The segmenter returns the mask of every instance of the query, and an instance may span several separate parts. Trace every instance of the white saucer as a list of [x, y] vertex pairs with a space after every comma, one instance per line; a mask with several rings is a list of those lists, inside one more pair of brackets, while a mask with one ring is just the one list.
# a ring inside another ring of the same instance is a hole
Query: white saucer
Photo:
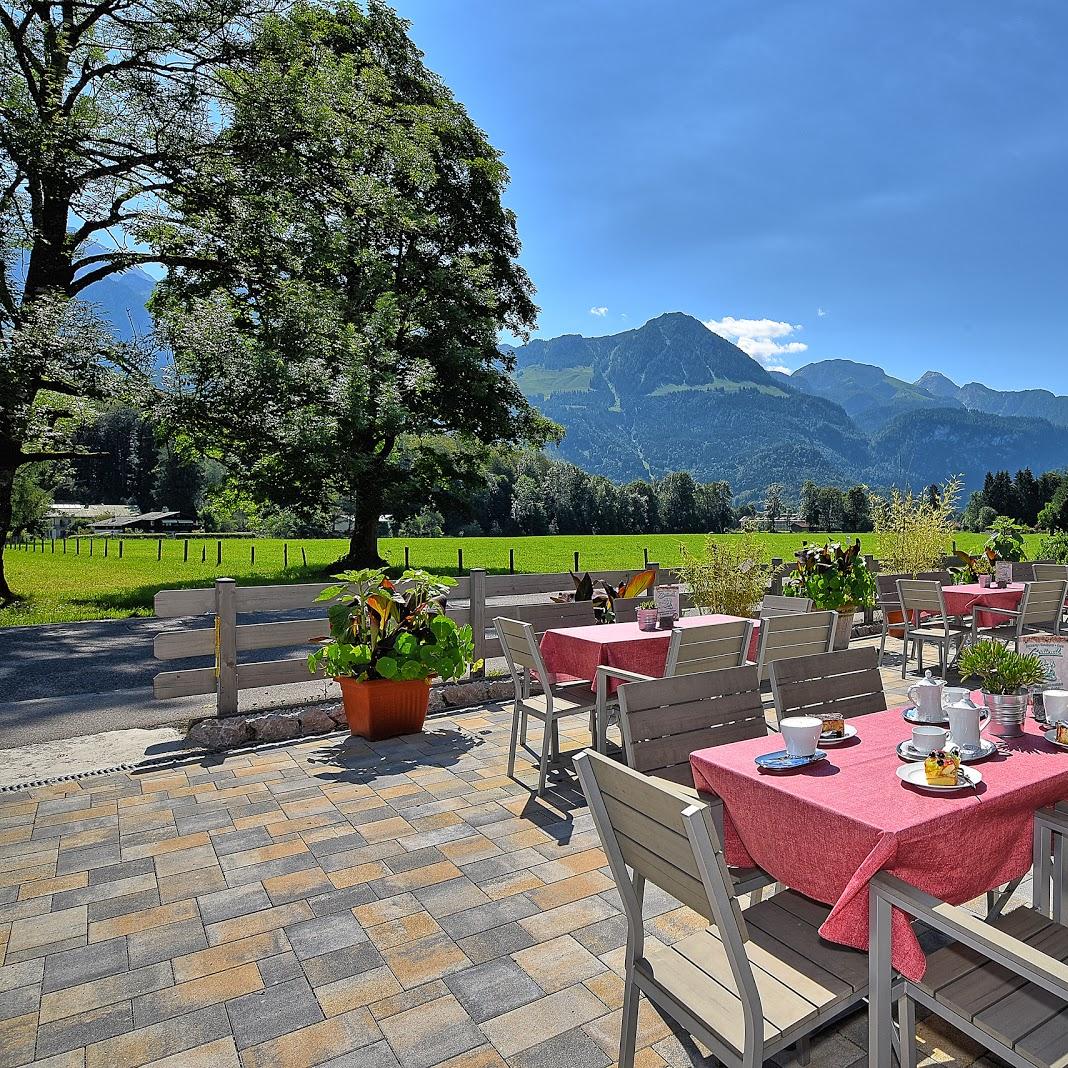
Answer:
[[896, 771], [897, 777], [907, 784], [919, 789], [935, 793], [947, 793], [975, 787], [982, 781], [981, 772], [975, 768], [962, 765], [959, 770], [962, 779], [965, 780], [954, 786], [944, 786], [932, 785], [927, 782], [924, 764], [919, 762], [900, 765]]
[[1056, 742], [1056, 729], [1052, 729], [1044, 732], [1044, 736], [1047, 741], [1056, 746], [1063, 749], [1068, 749], [1068, 745]]
[[848, 740], [857, 736], [858, 732], [855, 727], [847, 723], [844, 727], [844, 733], [839, 737], [829, 737], [821, 735], [818, 743], [820, 747], [832, 746], [839, 745]]
[[[979, 750], [961, 750], [961, 762], [967, 764], [974, 763], [985, 759], [998, 751], [996, 743], [986, 738], [981, 738]], [[900, 758], [909, 762], [925, 761], [927, 754], [912, 747], [911, 739], [906, 739], [897, 746], [897, 753]]]

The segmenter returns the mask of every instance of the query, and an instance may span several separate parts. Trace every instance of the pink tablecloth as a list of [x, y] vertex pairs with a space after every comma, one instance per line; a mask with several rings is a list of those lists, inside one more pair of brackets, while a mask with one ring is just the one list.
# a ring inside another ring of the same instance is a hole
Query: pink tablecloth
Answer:
[[[782, 749], [782, 738], [775, 735], [698, 751], [690, 755], [696, 785], [723, 798], [725, 847], [728, 864], [743, 866], [757, 864], [783, 883], [834, 908], [820, 930], [825, 938], [866, 951], [868, 944], [868, 881], [880, 869], [953, 904], [961, 904], [1024, 874], [1031, 865], [1033, 814], [1039, 808], [1068, 797], [1068, 753], [1047, 743], [1030, 718], [1023, 737], [1005, 742], [1004, 752], [976, 765], [984, 777], [978, 791], [936, 796], [904, 785], [894, 774], [901, 763], [895, 746], [910, 733], [898, 709], [855, 718], [858, 735], [855, 741], [828, 750], [828, 759], [794, 774], [766, 774], [756, 768], [753, 757]], [[926, 967], [925, 957], [904, 915], [895, 913], [893, 927], [893, 965], [905, 976], [919, 981]]]
[[[595, 680], [597, 666], [606, 665], [656, 677], [662, 676], [665, 668], [671, 631], [642, 632], [638, 628], [637, 623], [629, 622], [547, 630], [540, 641], [540, 650], [546, 669], [555, 681]], [[737, 621], [738, 617], [710, 614], [683, 618], [676, 624], [681, 627]], [[756, 620], [748, 654], [750, 660], [756, 659], [760, 622]], [[614, 692], [618, 683], [610, 679], [610, 692]]]
[[[1023, 583], [1014, 583], [1003, 589], [981, 587], [978, 583], [944, 586], [942, 590], [947, 612], [951, 616], [965, 616], [982, 606], [996, 606], [1014, 610], [1018, 608], [1025, 588]], [[1008, 625], [1013, 622], [1012, 618], [998, 613], [976, 611], [976, 619], [978, 627], [992, 627]]]

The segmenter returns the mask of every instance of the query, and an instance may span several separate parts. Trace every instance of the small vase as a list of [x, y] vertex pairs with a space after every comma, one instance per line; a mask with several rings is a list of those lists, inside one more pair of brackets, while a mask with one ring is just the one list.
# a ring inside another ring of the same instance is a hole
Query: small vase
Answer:
[[636, 610], [636, 622], [640, 631], [649, 632], [657, 630], [658, 626], [658, 613], [656, 609], [644, 609], [640, 608]]
[[989, 588], [991, 580], [991, 576], [987, 575], [978, 575], [978, 583], [981, 588]]
[[982, 693], [983, 701], [990, 714], [989, 733], [1002, 738], [1012, 738], [1021, 736], [1023, 732], [1023, 724], [1026, 716], [1029, 694], [1025, 691], [1005, 695], [991, 694], [984, 690]]

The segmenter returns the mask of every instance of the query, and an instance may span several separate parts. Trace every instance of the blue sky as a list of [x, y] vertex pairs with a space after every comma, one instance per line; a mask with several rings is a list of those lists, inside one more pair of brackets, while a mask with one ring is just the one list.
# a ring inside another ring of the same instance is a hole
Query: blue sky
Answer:
[[513, 178], [507, 199], [518, 215], [525, 265], [538, 288], [539, 335], [617, 333], [670, 309], [711, 320], [770, 367], [840, 357], [875, 363], [910, 381], [928, 369], [1002, 388], [1044, 387], [1068, 394], [1068, 345], [1062, 320], [1068, 297], [1068, 70], [1061, 51], [1068, 36], [1068, 4], [1061, 0], [895, 0], [764, 0], [760, 3], [713, 0], [395, 0], [432, 69], [440, 73], [504, 156]]

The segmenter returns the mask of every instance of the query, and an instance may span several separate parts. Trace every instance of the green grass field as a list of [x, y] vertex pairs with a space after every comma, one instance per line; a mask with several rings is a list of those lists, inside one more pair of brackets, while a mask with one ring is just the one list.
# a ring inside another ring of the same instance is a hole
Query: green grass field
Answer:
[[[88, 540], [83, 539], [76, 555], [74, 541], [41, 550], [9, 549], [5, 557], [10, 585], [24, 600], [0, 612], [0, 626], [151, 615], [153, 595], [161, 589], [211, 585], [217, 576], [233, 577], [246, 584], [313, 582], [343, 553], [346, 543], [339, 539], [304, 540], [232, 539], [222, 540], [222, 562], [217, 564], [217, 542], [213, 539], [190, 539], [187, 562], [183, 559], [184, 540], [163, 539], [162, 560], [158, 560], [156, 539], [127, 539], [120, 559], [118, 540], [108, 542], [95, 538], [90, 557]], [[439, 538], [435, 539], [382, 539], [379, 549], [392, 565], [403, 566], [406, 545], [411, 566], [447, 574], [458, 574], [458, 549], [463, 551], [463, 570], [478, 566], [493, 572], [509, 571], [509, 549], [514, 550], [514, 565], [517, 572], [559, 572], [572, 569], [576, 550], [581, 570], [640, 569], [647, 548], [650, 559], [668, 567], [680, 562], [680, 545], [699, 546], [704, 535], [654, 535]], [[773, 555], [788, 559], [806, 537], [792, 534], [763, 534]], [[984, 535], [961, 534], [956, 537], [961, 548], [974, 549], [984, 542]], [[863, 551], [879, 556], [877, 536], [862, 536]], [[1041, 537], [1028, 535], [1028, 550], [1033, 554]], [[288, 545], [288, 567], [284, 567], [284, 546]], [[823, 540], [822, 534], [808, 540]]]

